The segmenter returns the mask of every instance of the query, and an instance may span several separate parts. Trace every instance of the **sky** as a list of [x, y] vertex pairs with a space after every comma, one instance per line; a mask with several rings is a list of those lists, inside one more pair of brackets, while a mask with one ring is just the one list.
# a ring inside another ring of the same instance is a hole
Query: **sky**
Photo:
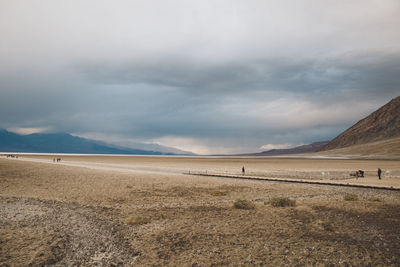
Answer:
[[275, 0], [178, 1], [72, 0], [0, 0], [0, 127], [24, 134], [36, 132], [66, 132], [79, 136], [125, 145], [137, 143], [151, 143], [173, 147], [201, 154], [215, 154], [253, 152], [293, 146], [332, 139], [344, 130], [400, 94], [400, 0]]

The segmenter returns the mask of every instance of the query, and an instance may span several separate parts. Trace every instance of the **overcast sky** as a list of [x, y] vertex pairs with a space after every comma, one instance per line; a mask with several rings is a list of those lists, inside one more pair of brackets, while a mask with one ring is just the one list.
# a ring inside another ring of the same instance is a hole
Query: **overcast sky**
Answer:
[[207, 1], [185, 1], [61, 0], [0, 0], [0, 127], [22, 132], [66, 132], [121, 144], [136, 142], [156, 143], [204, 154], [250, 152], [291, 146], [330, 139], [393, 98], [400, 94], [400, 0], [347, 0]]

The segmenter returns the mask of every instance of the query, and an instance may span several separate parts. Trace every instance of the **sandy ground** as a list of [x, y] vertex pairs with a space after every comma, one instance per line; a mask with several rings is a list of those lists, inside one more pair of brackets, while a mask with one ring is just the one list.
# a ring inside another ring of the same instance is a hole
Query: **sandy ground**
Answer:
[[[312, 179], [349, 180], [345, 173], [360, 169], [366, 170], [367, 177], [356, 182], [398, 185], [400, 166], [399, 161], [381, 160], [283, 159], [252, 159], [133, 157], [62, 157], [61, 164], [52, 162], [51, 156], [34, 157], [34, 161], [25, 161], [21, 156], [17, 159], [0, 158], [0, 265], [22, 266], [63, 265], [100, 266], [120, 265], [155, 266], [165, 265], [174, 266], [265, 266], [278, 265], [301, 266], [307, 265], [364, 266], [400, 266], [400, 192], [395, 191], [226, 179], [181, 175], [188, 170], [239, 173], [243, 164], [251, 174], [285, 176]], [[288, 197], [296, 201], [295, 207], [275, 208], [268, 202], [275, 197]], [[247, 199], [255, 205], [255, 209], [245, 210], [233, 208], [236, 199]], [[375, 173], [378, 167], [384, 170], [383, 180], [378, 180]], [[344, 201], [346, 194], [354, 194], [359, 198], [355, 201]]]

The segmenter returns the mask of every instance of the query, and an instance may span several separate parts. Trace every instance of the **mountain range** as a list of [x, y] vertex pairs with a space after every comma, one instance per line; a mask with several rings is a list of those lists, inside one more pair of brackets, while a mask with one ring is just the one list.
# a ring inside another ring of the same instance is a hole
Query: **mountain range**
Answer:
[[[287, 149], [274, 149], [257, 153], [251, 153], [236, 155], [232, 156], [270, 156], [311, 153], [315, 152], [329, 154], [387, 155], [400, 156], [400, 96], [395, 98], [368, 116], [362, 119], [329, 142], [317, 142], [310, 144]], [[131, 148], [109, 144], [104, 142], [83, 138], [64, 133], [38, 133], [26, 135], [20, 135], [0, 128], [0, 152], [59, 153], [100, 154], [119, 154], [142, 155], [194, 155], [193, 153], [155, 144], [134, 144], [135, 148]]]
[[[112, 145], [107, 143], [79, 137], [64, 133], [38, 133], [26, 135], [22, 135], [11, 132], [4, 129], [0, 129], [0, 152], [15, 152], [38, 153], [66, 153], [89, 154], [112, 154], [147, 155], [194, 155], [192, 153], [158, 145], [147, 145], [150, 147], [160, 148], [160, 151], [139, 149]], [[177, 152], [178, 153], [169, 152], [171, 151]], [[144, 147], [146, 144], [142, 144]]]

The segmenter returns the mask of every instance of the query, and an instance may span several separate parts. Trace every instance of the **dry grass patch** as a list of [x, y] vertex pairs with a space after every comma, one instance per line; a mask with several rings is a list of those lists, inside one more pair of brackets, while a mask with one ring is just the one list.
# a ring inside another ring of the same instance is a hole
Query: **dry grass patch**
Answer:
[[237, 199], [234, 203], [234, 208], [239, 209], [243, 209], [248, 210], [255, 209], [255, 207], [254, 203], [251, 203], [253, 202], [247, 200]]
[[133, 215], [125, 219], [125, 223], [129, 225], [141, 225], [146, 224], [151, 222], [151, 219], [146, 217], [136, 216], [137, 215]]
[[344, 195], [343, 199], [346, 201], [358, 201], [359, 199], [359, 197], [357, 195], [353, 194], [347, 194], [345, 195]]
[[270, 204], [274, 207], [281, 207], [294, 206], [296, 205], [296, 201], [294, 200], [292, 200], [286, 197], [276, 197], [278, 198], [274, 198], [267, 202], [266, 203], [266, 204]]
[[213, 196], [226, 196], [227, 194], [227, 192], [223, 191], [212, 191], [210, 194]]
[[376, 197], [371, 197], [368, 199], [369, 201], [378, 202], [382, 202], [382, 199], [381, 198], [374, 196]]
[[333, 232], [334, 230], [334, 229], [333, 225], [331, 221], [323, 221], [321, 224], [324, 230], [326, 231]]

